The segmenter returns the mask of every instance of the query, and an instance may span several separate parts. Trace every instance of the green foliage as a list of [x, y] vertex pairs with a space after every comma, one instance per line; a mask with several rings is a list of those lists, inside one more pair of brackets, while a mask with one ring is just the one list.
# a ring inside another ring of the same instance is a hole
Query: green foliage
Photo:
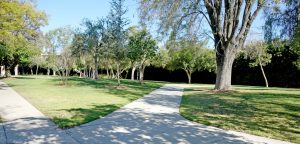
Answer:
[[160, 48], [157, 53], [151, 60], [151, 65], [156, 66], [154, 67], [159, 67], [166, 68], [171, 59], [171, 58], [167, 49], [163, 48]]
[[253, 61], [249, 64], [251, 67], [255, 67], [259, 65], [260, 62], [262, 66], [266, 66], [267, 64], [271, 62], [272, 55], [268, 53], [268, 50], [269, 44], [262, 41], [257, 41], [248, 44], [244, 47], [242, 53], [244, 54], [245, 58], [248, 58]]
[[140, 64], [140, 65], [145, 63], [148, 59], [149, 60], [156, 55], [157, 48], [156, 43], [156, 42], [152, 37], [149, 32], [148, 33], [146, 29], [144, 29], [140, 30], [132, 31], [129, 37], [128, 48], [128, 57], [134, 62], [136, 62]]
[[179, 43], [169, 45], [169, 51], [171, 58], [170, 62], [168, 66], [169, 70], [181, 69], [190, 71], [191, 73], [195, 71], [196, 70], [203, 70], [214, 71], [215, 69], [215, 55], [213, 50], [210, 50], [206, 48], [204, 48], [205, 43], [203, 42], [199, 42], [192, 40], [182, 40], [178, 42]]
[[293, 37], [291, 45], [291, 49], [294, 53], [298, 55], [298, 59], [294, 62], [295, 66], [297, 66], [297, 67], [300, 71], [300, 26], [298, 26], [295, 31], [294, 37]]
[[0, 20], [1, 18], [0, 27], [0, 46], [1, 51], [0, 58], [0, 65], [5, 64], [8, 68], [19, 63], [28, 63], [30, 57], [38, 52], [35, 40], [39, 32], [39, 28], [47, 23], [46, 14], [35, 9], [32, 3], [28, 2], [23, 2], [16, 0], [2, 0], [0, 3]]
[[113, 54], [115, 60], [116, 58], [116, 61], [120, 61], [125, 58], [126, 58], [126, 52], [127, 54], [126, 47], [126, 30], [123, 28], [128, 24], [128, 20], [124, 17], [127, 11], [124, 7], [124, 0], [112, 0], [111, 5], [111, 9], [109, 14], [107, 18], [108, 20], [108, 32], [109, 38], [108, 40], [110, 44], [110, 49], [111, 47]]
[[64, 27], [62, 27], [49, 31], [46, 35], [50, 43], [50, 45], [47, 55], [47, 67], [52, 68], [53, 71], [58, 73], [64, 85], [65, 84], [67, 83], [67, 78], [71, 69], [73, 68], [73, 65], [74, 61], [72, 57], [72, 53], [70, 48], [71, 46], [74, 35], [72, 34], [74, 33], [72, 29], [68, 26]]

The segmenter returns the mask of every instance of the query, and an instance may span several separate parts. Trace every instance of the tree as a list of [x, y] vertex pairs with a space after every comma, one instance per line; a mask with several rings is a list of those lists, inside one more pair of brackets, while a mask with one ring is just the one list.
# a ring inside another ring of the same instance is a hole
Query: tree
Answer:
[[39, 31], [39, 28], [47, 23], [46, 14], [37, 10], [36, 9], [31, 2], [26, 1], [10, 0], [2, 0], [0, 3], [0, 47], [1, 51], [0, 58], [0, 65], [4, 65], [6, 70], [6, 76], [10, 75], [8, 74], [11, 68], [17, 66], [22, 61], [26, 63], [31, 55], [35, 53], [36, 46], [34, 43], [36, 37]]
[[63, 52], [66, 47], [70, 47], [73, 37], [73, 31], [70, 26], [67, 26], [63, 27], [57, 28], [46, 33], [46, 37], [47, 37], [50, 43], [49, 48], [47, 51], [48, 60], [48, 67], [52, 69], [53, 71], [53, 75], [56, 75], [56, 72], [60, 69], [61, 66], [59, 61], [61, 53]]
[[108, 33], [107, 33], [109, 37], [106, 42], [110, 44], [109, 46], [112, 51], [112, 58], [115, 60], [116, 64], [118, 85], [120, 85], [120, 76], [121, 72], [120, 67], [122, 60], [127, 59], [126, 55], [127, 51], [126, 46], [126, 30], [123, 28], [128, 24], [128, 20], [123, 16], [125, 15], [127, 11], [124, 7], [124, 0], [112, 0], [111, 5], [111, 9], [107, 19], [108, 19]]
[[103, 50], [104, 46], [104, 41], [107, 30], [106, 29], [106, 20], [104, 19], [99, 19], [98, 21], [94, 22], [93, 22], [90, 20], [85, 20], [83, 25], [84, 25], [86, 29], [84, 33], [84, 39], [85, 43], [82, 48], [87, 50], [89, 53], [93, 55], [94, 62], [94, 66], [93, 79], [97, 79], [99, 78], [98, 73], [100, 56]]
[[[299, 24], [296, 28], [295, 33], [292, 39], [291, 45], [291, 49], [294, 53], [298, 55], [298, 59], [294, 62], [294, 64], [300, 71], [300, 26]], [[299, 21], [300, 23], [300, 20]]]
[[150, 62], [152, 66], [157, 67], [159, 67], [166, 68], [166, 67], [169, 63], [171, 59], [170, 55], [169, 54], [167, 49], [163, 47], [164, 48], [160, 48], [157, 52], [156, 55], [152, 58], [151, 58]]
[[171, 44], [171, 46], [169, 49], [169, 51], [171, 59], [167, 67], [171, 70], [180, 69], [184, 70], [186, 72], [188, 79], [188, 83], [191, 84], [192, 77], [192, 73], [196, 71], [197, 70], [206, 70], [211, 71], [215, 69], [215, 59], [213, 51], [208, 49], [204, 48], [204, 43], [202, 42], [198, 42], [194, 40], [189, 40], [183, 39], [174, 44]]
[[57, 71], [61, 79], [63, 85], [67, 85], [67, 83], [70, 71], [73, 67], [74, 63], [74, 57], [73, 59], [71, 49], [69, 44], [68, 46], [64, 47], [62, 51], [58, 57], [56, 65], [58, 71]]
[[[265, 39], [269, 42], [277, 37], [275, 34], [279, 32], [280, 36], [284, 38], [286, 38], [290, 40], [293, 38], [296, 28], [298, 25], [299, 18], [300, 12], [300, 1], [298, 0], [278, 0], [276, 1], [272, 1], [271, 5], [270, 5], [264, 9], [264, 13], [266, 14], [266, 19], [264, 28], [265, 34]], [[277, 31], [273, 29], [277, 27]], [[277, 3], [281, 3], [280, 5]]]
[[150, 64], [150, 59], [155, 56], [157, 49], [156, 42], [152, 37], [149, 32], [148, 33], [146, 29], [141, 29], [143, 30], [138, 30], [131, 32], [133, 33], [129, 36], [128, 49], [128, 56], [132, 61], [133, 65], [132, 70], [133, 68], [132, 74], [133, 74], [131, 78], [133, 79], [134, 75], [134, 70], [136, 67], [137, 65], [139, 68], [139, 73], [140, 79], [139, 77], [140, 83], [143, 83], [144, 75], [144, 71], [146, 66]]
[[245, 54], [245, 58], [248, 58], [253, 61], [250, 63], [250, 67], [254, 67], [259, 66], [261, 70], [265, 82], [265, 86], [268, 87], [268, 81], [265, 72], [263, 68], [265, 66], [269, 63], [271, 62], [272, 55], [267, 52], [268, 44], [262, 41], [257, 41], [247, 44], [243, 49], [243, 53]]
[[211, 34], [213, 35], [214, 43], [216, 54], [217, 73], [215, 89], [218, 90], [226, 90], [230, 89], [231, 85], [232, 65], [237, 53], [239, 52], [245, 41], [246, 37], [253, 22], [264, 5], [265, 1], [263, 0], [234, 0], [230, 1], [222, 0], [211, 0], [173, 1], [141, 0], [140, 4], [141, 18], [147, 20], [151, 20], [158, 17], [159, 27], [161, 31], [168, 32], [171, 30], [172, 37], [183, 34], [179, 32], [186, 31], [189, 33], [195, 31], [203, 23], [202, 19], [205, 19], [211, 30]]

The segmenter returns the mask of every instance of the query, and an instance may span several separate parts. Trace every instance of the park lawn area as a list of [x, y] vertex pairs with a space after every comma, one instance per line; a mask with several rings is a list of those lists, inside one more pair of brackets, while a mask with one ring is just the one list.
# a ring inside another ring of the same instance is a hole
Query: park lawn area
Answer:
[[184, 89], [184, 95], [181, 103], [180, 112], [182, 116], [190, 120], [206, 125], [214, 126], [225, 129], [239, 131], [262, 136], [298, 143], [300, 143], [300, 89], [282, 88], [276, 88], [274, 87], [268, 88], [252, 86], [234, 86], [234, 91], [222, 93], [218, 93], [210, 90], [214, 87], [205, 85], [195, 85], [197, 86]]
[[70, 78], [66, 86], [62, 85], [58, 77], [44, 76], [20, 76], [20, 77], [1, 79], [10, 86], [43, 113], [49, 117], [61, 128], [68, 128], [86, 123], [102, 117], [118, 109], [128, 103], [141, 97], [162, 86], [165, 83], [161, 82], [145, 81], [145, 84], [142, 85], [135, 81], [127, 80], [121, 80], [121, 86], [117, 87], [117, 81], [115, 80], [102, 79], [97, 81], [88, 79], [73, 77]]

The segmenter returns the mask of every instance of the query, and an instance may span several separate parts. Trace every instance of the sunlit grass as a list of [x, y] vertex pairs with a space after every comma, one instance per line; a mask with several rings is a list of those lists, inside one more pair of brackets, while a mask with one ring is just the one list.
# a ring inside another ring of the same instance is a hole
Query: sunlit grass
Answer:
[[250, 86], [234, 86], [235, 91], [226, 93], [216, 93], [209, 90], [213, 87], [201, 86], [200, 84], [199, 87], [187, 88], [185, 90], [180, 109], [182, 115], [188, 119], [196, 122], [217, 127], [245, 132], [258, 135], [300, 143], [300, 89], [276, 88], [269, 88]]
[[164, 83], [147, 81], [143, 86], [137, 82], [128, 80], [122, 80], [122, 85], [118, 88], [115, 80], [102, 79], [98, 81], [74, 77], [69, 78], [69, 84], [65, 86], [60, 84], [59, 78], [55, 77], [40, 76], [36, 77], [26, 76], [21, 77], [2, 79], [2, 80], [7, 83], [32, 104], [46, 115], [53, 119], [53, 120], [60, 128], [67, 128], [89, 122], [104, 116], [118, 109], [128, 103], [139, 98], [148, 93], [162, 86]]

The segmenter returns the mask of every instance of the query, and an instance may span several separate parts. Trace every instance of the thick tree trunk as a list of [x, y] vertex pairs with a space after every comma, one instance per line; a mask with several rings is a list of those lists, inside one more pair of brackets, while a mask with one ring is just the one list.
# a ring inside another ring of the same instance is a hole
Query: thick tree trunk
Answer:
[[262, 65], [260, 60], [259, 59], [259, 64], [262, 74], [264, 78], [266, 88], [267, 86], [268, 88], [268, 81], [266, 76]]
[[131, 76], [131, 80], [134, 80], [135, 70], [136, 70], [136, 66], [134, 66], [132, 67]]
[[38, 66], [37, 64], [36, 69], [36, 75], [38, 75], [39, 64]]
[[19, 65], [17, 64], [14, 68], [14, 75], [17, 76], [19, 75], [19, 70], [18, 72]]
[[5, 66], [5, 77], [10, 77], [11, 76], [10, 69], [9, 67]]
[[191, 74], [193, 73], [187, 70], [184, 71], [186, 72], [188, 79], [188, 84], [191, 84], [191, 80], [192, 79]]
[[215, 90], [228, 90], [232, 87], [231, 86], [232, 68], [233, 62], [235, 58], [235, 53], [232, 53], [235, 51], [232, 51], [228, 52], [224, 52], [224, 55], [216, 53], [216, 61], [217, 65], [216, 76], [217, 74], [216, 79]]

